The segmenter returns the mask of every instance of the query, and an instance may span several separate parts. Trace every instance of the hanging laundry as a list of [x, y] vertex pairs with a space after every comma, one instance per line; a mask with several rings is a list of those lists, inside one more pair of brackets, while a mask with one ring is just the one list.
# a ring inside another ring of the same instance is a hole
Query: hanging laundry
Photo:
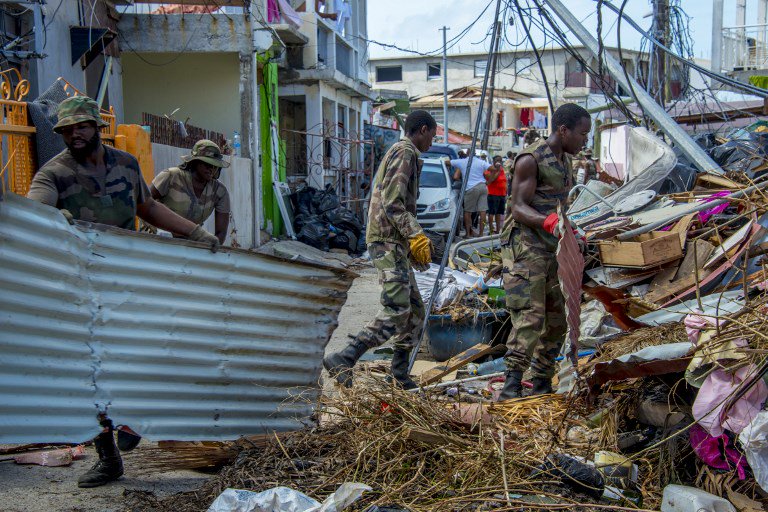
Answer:
[[300, 16], [290, 5], [287, 0], [277, 0], [283, 20], [290, 25], [297, 29], [302, 26], [302, 20]]
[[344, 0], [339, 7], [337, 11], [338, 17], [336, 23], [336, 31], [341, 34], [345, 34], [344, 33], [345, 24], [347, 20], [351, 19], [352, 11], [349, 3], [345, 0]]
[[522, 127], [528, 127], [530, 124], [532, 120], [531, 109], [527, 108], [525, 108], [520, 110], [520, 123]]
[[280, 11], [276, 0], [267, 0], [267, 20], [269, 24], [276, 23], [280, 23]]

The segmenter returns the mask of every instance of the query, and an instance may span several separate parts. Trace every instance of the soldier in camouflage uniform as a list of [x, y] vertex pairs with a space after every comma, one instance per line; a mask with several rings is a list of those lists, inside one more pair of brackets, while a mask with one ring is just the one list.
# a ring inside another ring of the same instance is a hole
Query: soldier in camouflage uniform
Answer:
[[597, 179], [597, 171], [596, 162], [592, 159], [593, 154], [592, 150], [588, 148], [583, 151], [584, 157], [583, 161], [582, 159], [582, 164], [586, 172], [585, 175], [585, 184], [589, 182], [590, 180]]
[[521, 384], [523, 373], [531, 365], [534, 394], [550, 393], [555, 359], [561, 349], [567, 329], [563, 298], [558, 280], [555, 253], [558, 244], [557, 205], [565, 202], [572, 185], [570, 162], [565, 153], [576, 154], [586, 142], [591, 126], [590, 113], [576, 104], [566, 104], [557, 109], [553, 117], [553, 132], [547, 139], [543, 139], [522, 151], [515, 160], [514, 177], [511, 194], [507, 201], [505, 224], [501, 235], [503, 271], [503, 282], [512, 328], [507, 341], [506, 378], [499, 400], [520, 397], [522, 392]]
[[371, 322], [363, 328], [346, 348], [325, 358], [323, 364], [330, 374], [347, 387], [351, 386], [352, 377], [351, 370], [358, 359], [368, 350], [391, 340], [394, 345], [391, 373], [394, 380], [405, 389], [418, 387], [409, 377], [409, 355], [420, 336], [425, 314], [424, 307], [411, 266], [421, 269], [427, 268], [431, 260], [431, 244], [416, 219], [416, 204], [421, 166], [420, 152], [428, 150], [436, 133], [436, 122], [427, 111], [415, 110], [407, 117], [404, 128], [406, 137], [392, 146], [385, 155], [373, 181], [367, 228], [366, 241], [371, 259], [377, 271], [382, 288], [381, 297], [382, 309]]
[[223, 245], [226, 237], [230, 212], [230, 201], [227, 189], [218, 179], [222, 168], [229, 167], [229, 163], [225, 161], [218, 145], [212, 141], [204, 139], [195, 143], [190, 155], [182, 156], [182, 163], [177, 167], [172, 167], [163, 171], [156, 176], [150, 188], [152, 197], [179, 215], [201, 226], [215, 209], [215, 235]]
[[[110, 225], [134, 231], [136, 216], [166, 230], [184, 234], [190, 238], [208, 244], [214, 252], [218, 247], [219, 240], [199, 226], [177, 215], [161, 204], [153, 200], [143, 179], [137, 160], [131, 155], [102, 144], [98, 128], [107, 124], [101, 119], [97, 103], [84, 95], [65, 99], [58, 107], [58, 121], [53, 130], [62, 136], [67, 148], [44, 165], [34, 176], [28, 197], [59, 209], [70, 223], [79, 220]], [[77, 480], [80, 487], [96, 487], [117, 479], [123, 474], [122, 460], [114, 438], [112, 421], [104, 414], [99, 414], [99, 420], [104, 430], [93, 441], [99, 457], [98, 462]], [[138, 442], [138, 435], [134, 441], [122, 431], [117, 434], [121, 449], [132, 449]]]

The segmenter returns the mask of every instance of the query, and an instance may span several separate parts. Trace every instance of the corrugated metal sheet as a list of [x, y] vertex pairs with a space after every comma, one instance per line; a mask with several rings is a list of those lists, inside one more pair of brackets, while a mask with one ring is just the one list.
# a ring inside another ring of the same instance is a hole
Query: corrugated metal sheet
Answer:
[[556, 252], [556, 258], [558, 265], [558, 276], [564, 299], [565, 314], [568, 327], [568, 333], [570, 345], [570, 356], [572, 364], [577, 367], [580, 331], [581, 291], [585, 261], [569, 221], [560, 205], [558, 209], [559, 219], [559, 229], [562, 234], [559, 241]]
[[321, 359], [355, 273], [226, 248], [215, 255], [195, 244], [95, 226], [70, 227], [54, 209], [11, 194], [0, 202], [0, 443], [85, 441], [100, 431], [96, 419], [97, 410], [106, 411], [116, 424], [127, 424], [149, 438], [185, 440], [225, 439], [272, 430], [296, 429], [309, 419], [317, 398]]

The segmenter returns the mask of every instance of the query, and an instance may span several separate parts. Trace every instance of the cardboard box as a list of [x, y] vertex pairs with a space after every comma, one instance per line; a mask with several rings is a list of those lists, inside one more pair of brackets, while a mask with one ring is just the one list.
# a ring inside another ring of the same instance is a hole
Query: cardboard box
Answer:
[[658, 265], [678, 259], [682, 257], [682, 251], [679, 234], [675, 232], [652, 231], [627, 241], [603, 241], [598, 243], [600, 258], [602, 265], [638, 268], [648, 267]]

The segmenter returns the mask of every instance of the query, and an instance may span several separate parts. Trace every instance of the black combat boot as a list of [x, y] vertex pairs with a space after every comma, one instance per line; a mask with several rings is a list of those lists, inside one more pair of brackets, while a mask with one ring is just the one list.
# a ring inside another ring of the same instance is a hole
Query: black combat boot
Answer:
[[498, 401], [522, 397], [522, 383], [523, 371], [507, 371], [505, 374], [505, 382], [501, 392], [498, 398]]
[[409, 377], [409, 362], [411, 350], [408, 350], [395, 348], [391, 364], [391, 371], [392, 377], [397, 384], [404, 389], [407, 390], [418, 388], [418, 385]]
[[121, 458], [113, 436], [113, 431], [111, 430], [101, 433], [94, 439], [94, 443], [99, 459], [95, 465], [78, 479], [78, 487], [85, 488], [89, 488], [101, 486], [117, 479], [123, 475], [124, 471]]
[[336, 379], [338, 383], [348, 388], [352, 387], [352, 369], [357, 360], [369, 349], [362, 341], [355, 339], [341, 351], [331, 354], [323, 359], [323, 365], [332, 377]]
[[533, 395], [550, 394], [553, 392], [551, 378], [535, 377], [531, 379], [533, 386], [531, 394]]

